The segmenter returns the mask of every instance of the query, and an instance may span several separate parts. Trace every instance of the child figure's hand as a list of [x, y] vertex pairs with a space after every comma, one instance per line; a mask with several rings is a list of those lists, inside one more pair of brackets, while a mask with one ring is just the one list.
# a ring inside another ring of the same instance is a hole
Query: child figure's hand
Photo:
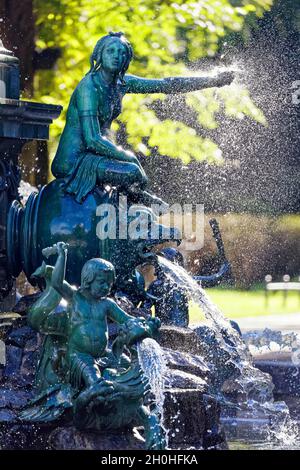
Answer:
[[150, 321], [151, 320], [157, 329], [158, 328], [161, 326], [161, 320], [157, 317], [151, 317]]
[[159, 329], [161, 325], [161, 322], [159, 318], [157, 317], [152, 317], [147, 320], [149, 326], [151, 330], [152, 335], [155, 337], [155, 336], [158, 332]]
[[52, 255], [60, 254], [64, 254], [69, 245], [63, 242], [58, 242], [58, 243], [53, 245], [53, 246], [45, 248], [42, 251], [43, 256], [47, 258], [48, 258]]
[[60, 254], [65, 254], [65, 253], [68, 248], [68, 244], [67, 244], [63, 242], [58, 242], [56, 245], [57, 249], [57, 253]]

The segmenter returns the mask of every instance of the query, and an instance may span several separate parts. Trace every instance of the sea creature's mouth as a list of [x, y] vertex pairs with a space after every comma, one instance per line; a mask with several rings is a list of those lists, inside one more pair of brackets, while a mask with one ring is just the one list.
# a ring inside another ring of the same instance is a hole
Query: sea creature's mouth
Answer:
[[32, 274], [30, 278], [35, 281], [40, 280], [38, 279], [44, 278], [44, 277], [46, 273], [46, 264], [43, 260], [41, 267], [40, 265]]
[[138, 254], [142, 260], [147, 260], [148, 262], [150, 258], [156, 259], [161, 249], [166, 246], [166, 244], [172, 243], [176, 242], [178, 246], [180, 244], [180, 240], [162, 240], [158, 239], [156, 240], [152, 240], [140, 242], [137, 247], [137, 250]]
[[138, 254], [141, 259], [149, 261], [151, 258], [154, 259], [156, 258], [159, 251], [165, 244], [170, 243], [177, 243], [178, 246], [181, 242], [181, 234], [179, 230], [175, 228], [169, 228], [167, 236], [164, 236], [164, 230], [167, 228], [162, 225], [160, 225], [158, 229], [159, 236], [156, 238], [151, 239], [151, 238], [146, 239], [142, 240], [138, 243], [136, 248]]
[[146, 259], [149, 260], [149, 258], [154, 258], [157, 256], [152, 250], [158, 243], [160, 241], [156, 242], [152, 242], [148, 244], [143, 241], [138, 244], [137, 249], [138, 254], [141, 259], [144, 260]]

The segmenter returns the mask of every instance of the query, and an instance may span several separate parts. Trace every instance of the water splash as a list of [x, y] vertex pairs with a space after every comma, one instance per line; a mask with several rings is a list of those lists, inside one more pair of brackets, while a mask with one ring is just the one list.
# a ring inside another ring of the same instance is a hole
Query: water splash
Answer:
[[270, 427], [270, 431], [268, 435], [268, 441], [274, 443], [278, 442], [284, 446], [292, 445], [296, 444], [299, 438], [299, 429], [297, 424], [295, 421], [291, 420], [288, 407], [286, 405], [281, 411], [281, 413], [276, 414], [272, 416]]
[[166, 449], [168, 446], [168, 431], [164, 426], [164, 403], [165, 397], [164, 393], [165, 389], [165, 384], [167, 376], [167, 367], [163, 351], [157, 342], [151, 338], [146, 338], [137, 344], [138, 359], [142, 370], [148, 379], [151, 390], [155, 400], [156, 409], [159, 417], [161, 425], [166, 435]]
[[211, 321], [217, 329], [224, 329], [230, 331], [233, 335], [237, 335], [235, 331], [232, 327], [228, 319], [226, 319], [222, 313], [210, 299], [203, 288], [189, 275], [185, 269], [171, 262], [163, 257], [159, 257], [159, 263], [162, 267], [167, 277], [171, 278], [171, 280], [175, 281], [175, 285], [179, 286], [186, 291], [190, 298], [192, 300], [201, 307], [207, 319]]
[[[238, 373], [229, 383], [229, 388], [235, 387], [239, 400], [235, 403], [230, 403], [229, 407], [225, 405], [224, 409], [228, 419], [228, 423], [233, 423], [234, 419], [246, 422], [252, 421], [252, 437], [259, 430], [259, 436], [263, 435], [267, 441], [280, 441], [283, 445], [287, 440], [291, 442], [297, 440], [299, 431], [296, 423], [291, 419], [287, 405], [283, 402], [274, 402], [273, 393], [274, 386], [270, 375], [262, 372], [253, 366], [250, 352], [239, 333], [233, 328], [230, 322], [210, 299], [202, 287], [181, 267], [160, 256], [159, 261], [165, 273], [174, 283], [174, 288], [184, 289], [190, 299], [194, 301], [203, 311], [207, 320], [212, 326], [218, 339], [218, 354], [224, 351], [228, 354], [233, 365]], [[223, 388], [222, 393], [216, 394], [220, 402], [227, 403], [222, 396]], [[262, 423], [264, 423], [263, 429], [258, 430]]]
[[28, 198], [32, 192], [37, 192], [38, 190], [37, 188], [33, 186], [29, 183], [21, 179], [19, 189], [19, 194], [21, 198], [22, 202], [22, 204], [26, 204]]

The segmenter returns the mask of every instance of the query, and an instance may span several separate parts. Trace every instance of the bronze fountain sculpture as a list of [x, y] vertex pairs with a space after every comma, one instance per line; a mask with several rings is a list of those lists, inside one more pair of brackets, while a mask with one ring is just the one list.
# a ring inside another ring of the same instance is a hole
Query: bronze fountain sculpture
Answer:
[[[163, 230], [149, 206], [158, 204], [160, 212], [167, 211], [167, 204], [146, 190], [147, 177], [138, 159], [134, 154], [115, 145], [110, 137], [110, 124], [121, 112], [122, 99], [126, 93], [178, 93], [231, 84], [233, 77], [231, 72], [222, 73], [214, 77], [176, 77], [160, 79], [141, 78], [126, 73], [133, 55], [131, 45], [122, 33], [110, 33], [98, 41], [90, 60], [90, 70], [77, 86], [70, 100], [65, 126], [52, 166], [52, 171], [56, 179], [47, 185], [38, 194], [32, 193], [24, 209], [17, 200], [13, 202], [8, 214], [7, 243], [8, 263], [12, 276], [16, 276], [23, 270], [32, 283], [40, 286], [44, 291], [29, 308], [27, 315], [29, 327], [46, 336], [36, 375], [37, 395], [19, 411], [18, 421], [30, 423], [49, 423], [69, 416], [80, 430], [96, 430], [115, 429], [136, 424], [144, 426], [147, 449], [164, 449], [165, 442], [159, 414], [152, 407], [151, 412], [145, 401], [149, 395], [149, 383], [139, 364], [136, 344], [147, 337], [155, 337], [160, 324], [159, 319], [129, 315], [108, 296], [120, 289], [136, 307], [145, 299], [145, 292], [140, 287], [137, 265], [156, 256], [151, 251], [154, 246], [170, 240], [180, 243], [180, 234], [173, 228], [168, 239], [162, 237]], [[150, 226], [143, 228], [138, 239], [98, 239], [97, 234], [97, 207], [103, 203], [113, 205], [119, 218], [119, 198], [122, 194], [128, 197], [128, 206], [139, 205], [139, 211], [150, 216], [150, 223], [157, 225], [159, 237], [151, 239]], [[121, 326], [112, 343], [108, 343], [107, 317]], [[67, 302], [67, 307], [58, 309], [62, 298]], [[46, 266], [43, 257], [49, 257], [53, 262]]]

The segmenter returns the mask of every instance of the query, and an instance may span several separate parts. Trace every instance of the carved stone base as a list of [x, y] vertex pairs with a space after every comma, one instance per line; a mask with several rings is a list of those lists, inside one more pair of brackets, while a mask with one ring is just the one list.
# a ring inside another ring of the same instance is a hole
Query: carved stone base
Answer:
[[10, 423], [6, 425], [0, 425], [0, 432], [1, 450], [126, 450], [130, 449], [135, 450], [140, 450], [144, 449], [144, 439], [133, 434], [132, 430], [127, 430], [114, 433], [104, 433], [84, 432], [78, 431], [74, 426], [63, 426], [55, 428], [49, 426], [25, 425], [19, 425]]
[[49, 445], [51, 449], [58, 450], [126, 450], [130, 449], [135, 450], [140, 450], [144, 449], [144, 440], [133, 434], [132, 430], [121, 431], [114, 433], [104, 433], [82, 432], [73, 427], [62, 427], [56, 429], [49, 434]]

